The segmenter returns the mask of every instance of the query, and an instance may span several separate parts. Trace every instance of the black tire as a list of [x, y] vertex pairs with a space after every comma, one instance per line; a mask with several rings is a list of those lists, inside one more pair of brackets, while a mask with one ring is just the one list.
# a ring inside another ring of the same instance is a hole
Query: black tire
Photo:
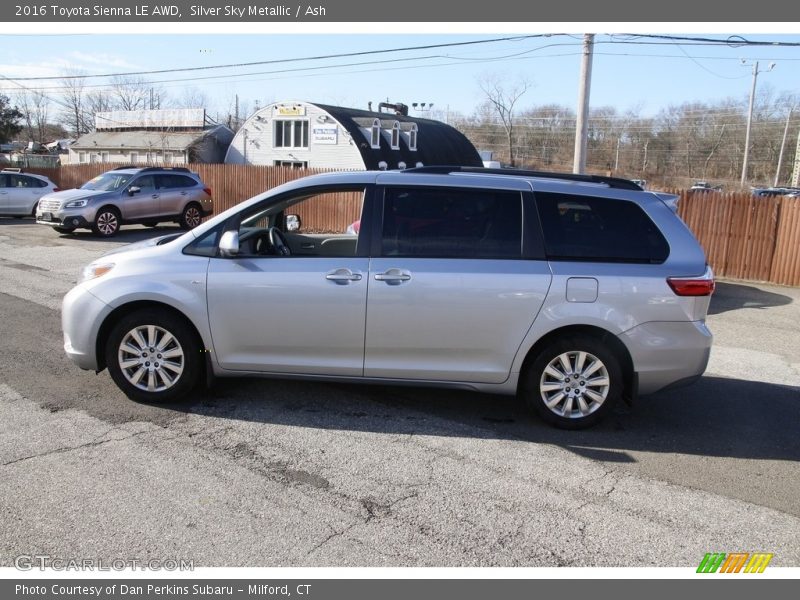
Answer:
[[143, 223], [144, 226], [152, 228], [158, 226], [159, 222], [150, 221], [148, 222]]
[[[114, 326], [108, 338], [105, 349], [105, 360], [111, 376], [119, 388], [132, 400], [149, 403], [160, 403], [180, 400], [190, 393], [198, 383], [202, 369], [200, 346], [196, 334], [183, 319], [167, 311], [155, 309], [142, 309], [124, 317]], [[133, 331], [139, 331], [141, 341], [146, 342], [143, 348]], [[150, 325], [153, 329], [154, 339], [147, 339]], [[139, 355], [131, 352], [131, 346], [143, 351]], [[167, 338], [167, 333], [173, 338], [162, 347], [158, 348]]]
[[[527, 405], [546, 422], [559, 428], [573, 430], [591, 427], [604, 418], [622, 396], [624, 387], [623, 374], [619, 359], [613, 351], [599, 339], [588, 336], [575, 335], [558, 339], [543, 349], [529, 364], [523, 376], [521, 392]], [[566, 357], [566, 366], [561, 359], [562, 355]], [[586, 372], [596, 368], [587, 377]], [[574, 377], [576, 372], [585, 376]], [[585, 356], [581, 362], [580, 352]]]
[[120, 215], [117, 209], [110, 207], [103, 207], [95, 214], [95, 221], [92, 227], [93, 234], [103, 237], [113, 237], [119, 232], [120, 224]]
[[60, 234], [72, 234], [75, 230], [74, 228], [60, 227], [53, 227], [53, 230]]
[[202, 211], [200, 206], [196, 203], [189, 203], [184, 209], [180, 216], [178, 223], [181, 229], [188, 230], [192, 229], [197, 226], [202, 222]]

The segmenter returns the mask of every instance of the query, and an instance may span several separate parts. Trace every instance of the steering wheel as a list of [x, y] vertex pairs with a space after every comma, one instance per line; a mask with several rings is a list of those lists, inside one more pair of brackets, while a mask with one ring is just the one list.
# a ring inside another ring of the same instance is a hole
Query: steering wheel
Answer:
[[268, 230], [269, 241], [275, 253], [279, 256], [291, 256], [291, 251], [287, 241], [282, 231], [276, 227], [272, 226]]

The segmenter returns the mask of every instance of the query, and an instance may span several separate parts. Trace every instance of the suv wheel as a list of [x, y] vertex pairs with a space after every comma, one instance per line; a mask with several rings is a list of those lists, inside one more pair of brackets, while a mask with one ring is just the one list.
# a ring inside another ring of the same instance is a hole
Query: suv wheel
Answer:
[[188, 230], [198, 226], [201, 222], [202, 218], [201, 210], [197, 204], [189, 204], [184, 209], [180, 217], [179, 224], [182, 229]]
[[110, 206], [106, 208], [101, 208], [97, 213], [95, 217], [95, 222], [92, 227], [93, 232], [97, 235], [104, 237], [112, 237], [118, 233], [120, 225], [120, 217], [118, 211]]
[[612, 408], [614, 403], [621, 397], [623, 389], [623, 378], [619, 360], [613, 352], [599, 340], [588, 336], [570, 336], [556, 341], [542, 350], [530, 365], [524, 376], [523, 391], [525, 401], [543, 420], [562, 429], [582, 429], [593, 425], [602, 419]]
[[200, 350], [194, 334], [186, 323], [163, 311], [151, 309], [144, 309], [133, 313], [125, 317], [113, 328], [106, 344], [105, 355], [110, 374], [117, 385], [131, 399], [146, 402], [162, 402], [179, 399], [194, 388], [199, 378], [200, 368]]

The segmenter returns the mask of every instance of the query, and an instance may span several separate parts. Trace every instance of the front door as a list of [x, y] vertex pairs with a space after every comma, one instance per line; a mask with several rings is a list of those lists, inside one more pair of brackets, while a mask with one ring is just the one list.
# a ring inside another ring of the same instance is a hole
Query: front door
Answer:
[[231, 258], [214, 257], [210, 260], [207, 281], [207, 298], [210, 324], [215, 351], [220, 367], [234, 371], [341, 376], [362, 376], [363, 370], [364, 333], [369, 262], [365, 251], [358, 252], [358, 237], [354, 236], [352, 245], [342, 245], [339, 252], [322, 254], [324, 239], [314, 249], [306, 248], [304, 254], [293, 254], [285, 233], [275, 226], [283, 223], [285, 214], [301, 214], [304, 231], [338, 238], [346, 226], [359, 217], [364, 191], [360, 190], [357, 204], [341, 193], [321, 193], [309, 198], [307, 192], [302, 200], [290, 198], [271, 208], [256, 207], [244, 214], [238, 227], [239, 253]]

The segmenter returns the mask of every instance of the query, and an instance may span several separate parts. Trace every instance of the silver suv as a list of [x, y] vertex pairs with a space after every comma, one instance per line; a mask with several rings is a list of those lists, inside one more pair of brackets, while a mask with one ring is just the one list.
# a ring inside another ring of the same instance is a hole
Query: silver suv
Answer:
[[700, 245], [675, 212], [675, 197], [642, 190], [630, 181], [603, 177], [485, 169], [424, 167], [396, 172], [357, 172], [319, 175], [284, 184], [224, 212], [190, 232], [131, 245], [91, 263], [62, 303], [66, 354], [82, 369], [109, 370], [114, 381], [132, 399], [157, 403], [187, 396], [198, 383], [216, 376], [266, 376], [453, 387], [518, 395], [546, 421], [564, 428], [583, 428], [601, 419], [616, 402], [695, 380], [706, 370], [712, 337], [704, 322], [715, 282]]
[[97, 236], [110, 237], [117, 234], [122, 224], [137, 223], [154, 226], [163, 221], [175, 221], [184, 229], [190, 229], [200, 224], [203, 217], [213, 213], [211, 190], [203, 184], [198, 175], [186, 168], [165, 168], [151, 167], [141, 168], [119, 167], [95, 177], [80, 188], [57, 192], [43, 196], [36, 209], [36, 219], [38, 223], [48, 225], [58, 232], [68, 234], [79, 228], [90, 228]]

